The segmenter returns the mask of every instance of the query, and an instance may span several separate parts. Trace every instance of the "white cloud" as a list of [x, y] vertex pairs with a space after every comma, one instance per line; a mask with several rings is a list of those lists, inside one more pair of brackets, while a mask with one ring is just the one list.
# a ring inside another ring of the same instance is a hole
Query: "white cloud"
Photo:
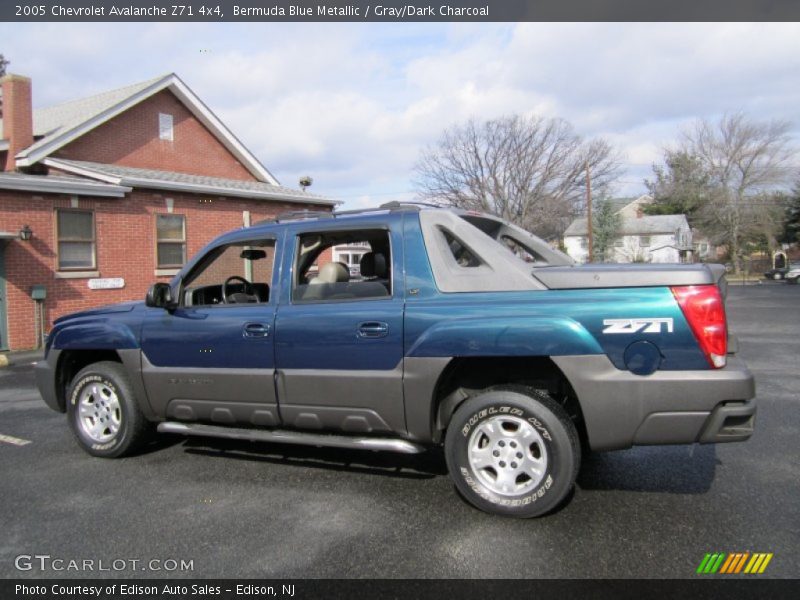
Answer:
[[175, 70], [286, 185], [294, 185], [300, 175], [313, 175], [315, 192], [347, 198], [349, 207], [410, 196], [409, 172], [422, 147], [436, 139], [445, 127], [472, 117], [489, 118], [511, 113], [533, 113], [566, 118], [585, 136], [605, 136], [621, 148], [631, 168], [619, 187], [625, 193], [640, 192], [647, 167], [676, 136], [680, 123], [699, 117], [714, 117], [726, 111], [743, 110], [758, 118], [784, 118], [800, 125], [800, 24], [770, 24], [404, 24], [163, 24], [0, 24], [1, 49], [12, 62], [12, 70], [33, 76], [37, 105], [46, 105], [145, 79]]

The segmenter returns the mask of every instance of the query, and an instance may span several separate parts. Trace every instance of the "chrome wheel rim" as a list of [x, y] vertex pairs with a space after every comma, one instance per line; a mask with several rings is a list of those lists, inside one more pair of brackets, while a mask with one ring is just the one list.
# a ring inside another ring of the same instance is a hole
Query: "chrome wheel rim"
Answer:
[[122, 415], [121, 406], [117, 395], [113, 389], [104, 384], [96, 383], [85, 387], [81, 393], [78, 402], [79, 424], [83, 433], [93, 441], [99, 443], [106, 443], [113, 439], [119, 430]]
[[469, 463], [476, 478], [493, 493], [505, 496], [518, 496], [529, 492], [540, 484], [547, 470], [548, 458], [543, 438], [533, 425], [521, 418], [507, 415], [492, 417], [477, 425], [469, 438], [467, 451]]

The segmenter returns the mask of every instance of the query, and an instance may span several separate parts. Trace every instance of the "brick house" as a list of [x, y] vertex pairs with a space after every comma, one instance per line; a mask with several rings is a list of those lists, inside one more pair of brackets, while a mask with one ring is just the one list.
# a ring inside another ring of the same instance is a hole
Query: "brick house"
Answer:
[[175, 74], [49, 108], [32, 109], [31, 79], [11, 74], [0, 79], [0, 344], [0, 350], [35, 348], [56, 317], [78, 310], [121, 301], [143, 299], [148, 287], [155, 281], [169, 281], [185, 261], [218, 234], [292, 210], [331, 210], [336, 202], [298, 189], [285, 188]]

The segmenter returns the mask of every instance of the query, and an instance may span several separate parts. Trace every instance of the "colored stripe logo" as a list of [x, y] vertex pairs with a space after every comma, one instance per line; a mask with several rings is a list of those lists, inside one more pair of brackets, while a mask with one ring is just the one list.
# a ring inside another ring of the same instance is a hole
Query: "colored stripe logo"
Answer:
[[760, 553], [737, 552], [733, 553], [706, 553], [703, 559], [697, 568], [696, 573], [701, 574], [714, 574], [718, 573], [723, 574], [759, 574], [764, 573], [773, 556], [773, 553]]

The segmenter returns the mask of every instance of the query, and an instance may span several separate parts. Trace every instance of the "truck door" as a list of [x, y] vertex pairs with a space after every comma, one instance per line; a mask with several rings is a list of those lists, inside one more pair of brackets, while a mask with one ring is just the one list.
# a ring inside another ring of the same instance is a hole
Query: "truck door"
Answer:
[[[283, 271], [292, 282], [283, 286], [276, 318], [276, 347], [277, 385], [282, 419], [286, 425], [304, 429], [322, 429], [361, 433], [385, 431], [405, 432], [405, 422], [402, 385], [403, 367], [403, 309], [401, 236], [390, 230], [389, 222], [370, 221], [369, 226], [321, 229], [325, 224], [315, 224], [316, 229], [295, 227], [285, 241]], [[360, 275], [351, 276], [349, 267], [331, 260], [336, 246], [363, 247], [364, 253], [360, 262]]]
[[142, 375], [151, 404], [158, 414], [177, 420], [270, 426], [279, 424], [274, 383], [274, 320], [276, 300], [271, 292], [274, 285], [273, 268], [276, 246], [274, 237], [243, 240], [215, 247], [199, 260], [182, 282], [179, 305], [172, 311], [156, 308], [149, 309], [142, 330]]

